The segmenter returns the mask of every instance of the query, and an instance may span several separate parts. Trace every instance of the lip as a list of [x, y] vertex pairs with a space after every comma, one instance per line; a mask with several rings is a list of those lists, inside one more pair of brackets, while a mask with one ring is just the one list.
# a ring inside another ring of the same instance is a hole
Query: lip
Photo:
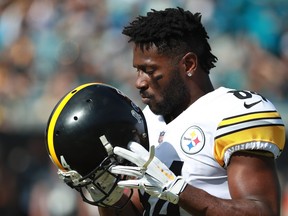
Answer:
[[143, 103], [146, 104], [148, 104], [151, 99], [151, 97], [149, 97], [149, 95], [141, 93], [140, 94], [141, 98]]
[[148, 104], [150, 100], [150, 98], [148, 97], [142, 97], [142, 101], [144, 104]]
[[143, 103], [146, 104], [148, 104], [151, 100], [151, 95], [150, 95], [146, 92], [143, 91], [142, 93], [140, 90], [140, 95]]

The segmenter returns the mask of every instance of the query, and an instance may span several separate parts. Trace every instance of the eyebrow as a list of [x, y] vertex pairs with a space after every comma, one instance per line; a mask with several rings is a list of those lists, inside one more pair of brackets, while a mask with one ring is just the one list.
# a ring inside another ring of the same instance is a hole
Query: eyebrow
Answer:
[[140, 68], [153, 67], [157, 67], [157, 64], [153, 63], [149, 64], [145, 63], [141, 64], [136, 64], [138, 65], [133, 64], [133, 67], [136, 68]]

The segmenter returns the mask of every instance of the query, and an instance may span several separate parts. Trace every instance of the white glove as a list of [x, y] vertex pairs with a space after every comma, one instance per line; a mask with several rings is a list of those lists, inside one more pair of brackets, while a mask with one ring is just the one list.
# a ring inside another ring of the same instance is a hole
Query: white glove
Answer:
[[[104, 206], [112, 206], [118, 201], [119, 201], [122, 196], [123, 192], [123, 188], [119, 187], [120, 186], [115, 185], [117, 178], [109, 172], [105, 171], [99, 171], [103, 174], [96, 180], [98, 181], [93, 182], [89, 179], [85, 180], [81, 180], [82, 176], [78, 172], [73, 170], [65, 172], [58, 170], [58, 174], [61, 179], [69, 186], [77, 190], [81, 195], [84, 201], [94, 205], [106, 207]], [[99, 173], [95, 173], [96, 177]]]
[[127, 180], [119, 181], [118, 184], [119, 187], [137, 188], [141, 188], [145, 190], [149, 195], [168, 201], [172, 203], [177, 204], [179, 200], [179, 195], [184, 189], [187, 184], [182, 176], [177, 176], [164, 164], [155, 156], [155, 146], [150, 146], [150, 153], [142, 146], [135, 142], [129, 142], [128, 148], [132, 151], [119, 147], [114, 147], [114, 154], [115, 154], [137, 165], [138, 166], [116, 166], [112, 167], [110, 171], [115, 174], [119, 174], [136, 177], [136, 179], [132, 180]]

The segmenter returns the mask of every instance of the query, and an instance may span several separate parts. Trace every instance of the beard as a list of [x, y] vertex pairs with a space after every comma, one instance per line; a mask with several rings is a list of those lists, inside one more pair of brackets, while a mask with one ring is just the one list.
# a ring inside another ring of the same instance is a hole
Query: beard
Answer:
[[180, 75], [178, 70], [175, 70], [172, 72], [175, 76], [171, 77], [170, 82], [164, 90], [163, 88], [162, 96], [162, 100], [158, 102], [152, 106], [150, 108], [153, 113], [157, 115], [167, 116], [168, 115], [173, 115], [181, 113], [184, 110], [182, 110], [185, 106], [188, 96], [189, 98], [188, 90], [183, 81]]

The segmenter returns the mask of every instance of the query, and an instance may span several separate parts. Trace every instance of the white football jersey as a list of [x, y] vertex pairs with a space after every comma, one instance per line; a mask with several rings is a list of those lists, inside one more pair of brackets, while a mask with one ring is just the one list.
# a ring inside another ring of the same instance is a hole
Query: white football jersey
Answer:
[[[231, 198], [229, 192], [227, 181], [227, 168], [231, 155], [235, 152], [241, 150], [262, 150], [270, 152], [277, 158], [280, 154], [284, 147], [285, 139], [285, 128], [280, 116], [271, 102], [257, 93], [244, 90], [237, 90], [221, 87], [205, 95], [200, 98], [190, 106], [175, 119], [168, 124], [163, 120], [162, 116], [158, 116], [152, 113], [148, 106], [143, 110], [148, 126], [148, 131], [150, 144], [156, 146], [156, 156], [172, 170], [177, 175], [182, 175], [189, 184], [204, 190], [217, 197], [227, 199]], [[144, 215], [190, 215], [178, 206], [152, 197], [145, 193], [141, 198], [145, 208]], [[197, 194], [191, 194], [191, 196], [197, 196]]]

